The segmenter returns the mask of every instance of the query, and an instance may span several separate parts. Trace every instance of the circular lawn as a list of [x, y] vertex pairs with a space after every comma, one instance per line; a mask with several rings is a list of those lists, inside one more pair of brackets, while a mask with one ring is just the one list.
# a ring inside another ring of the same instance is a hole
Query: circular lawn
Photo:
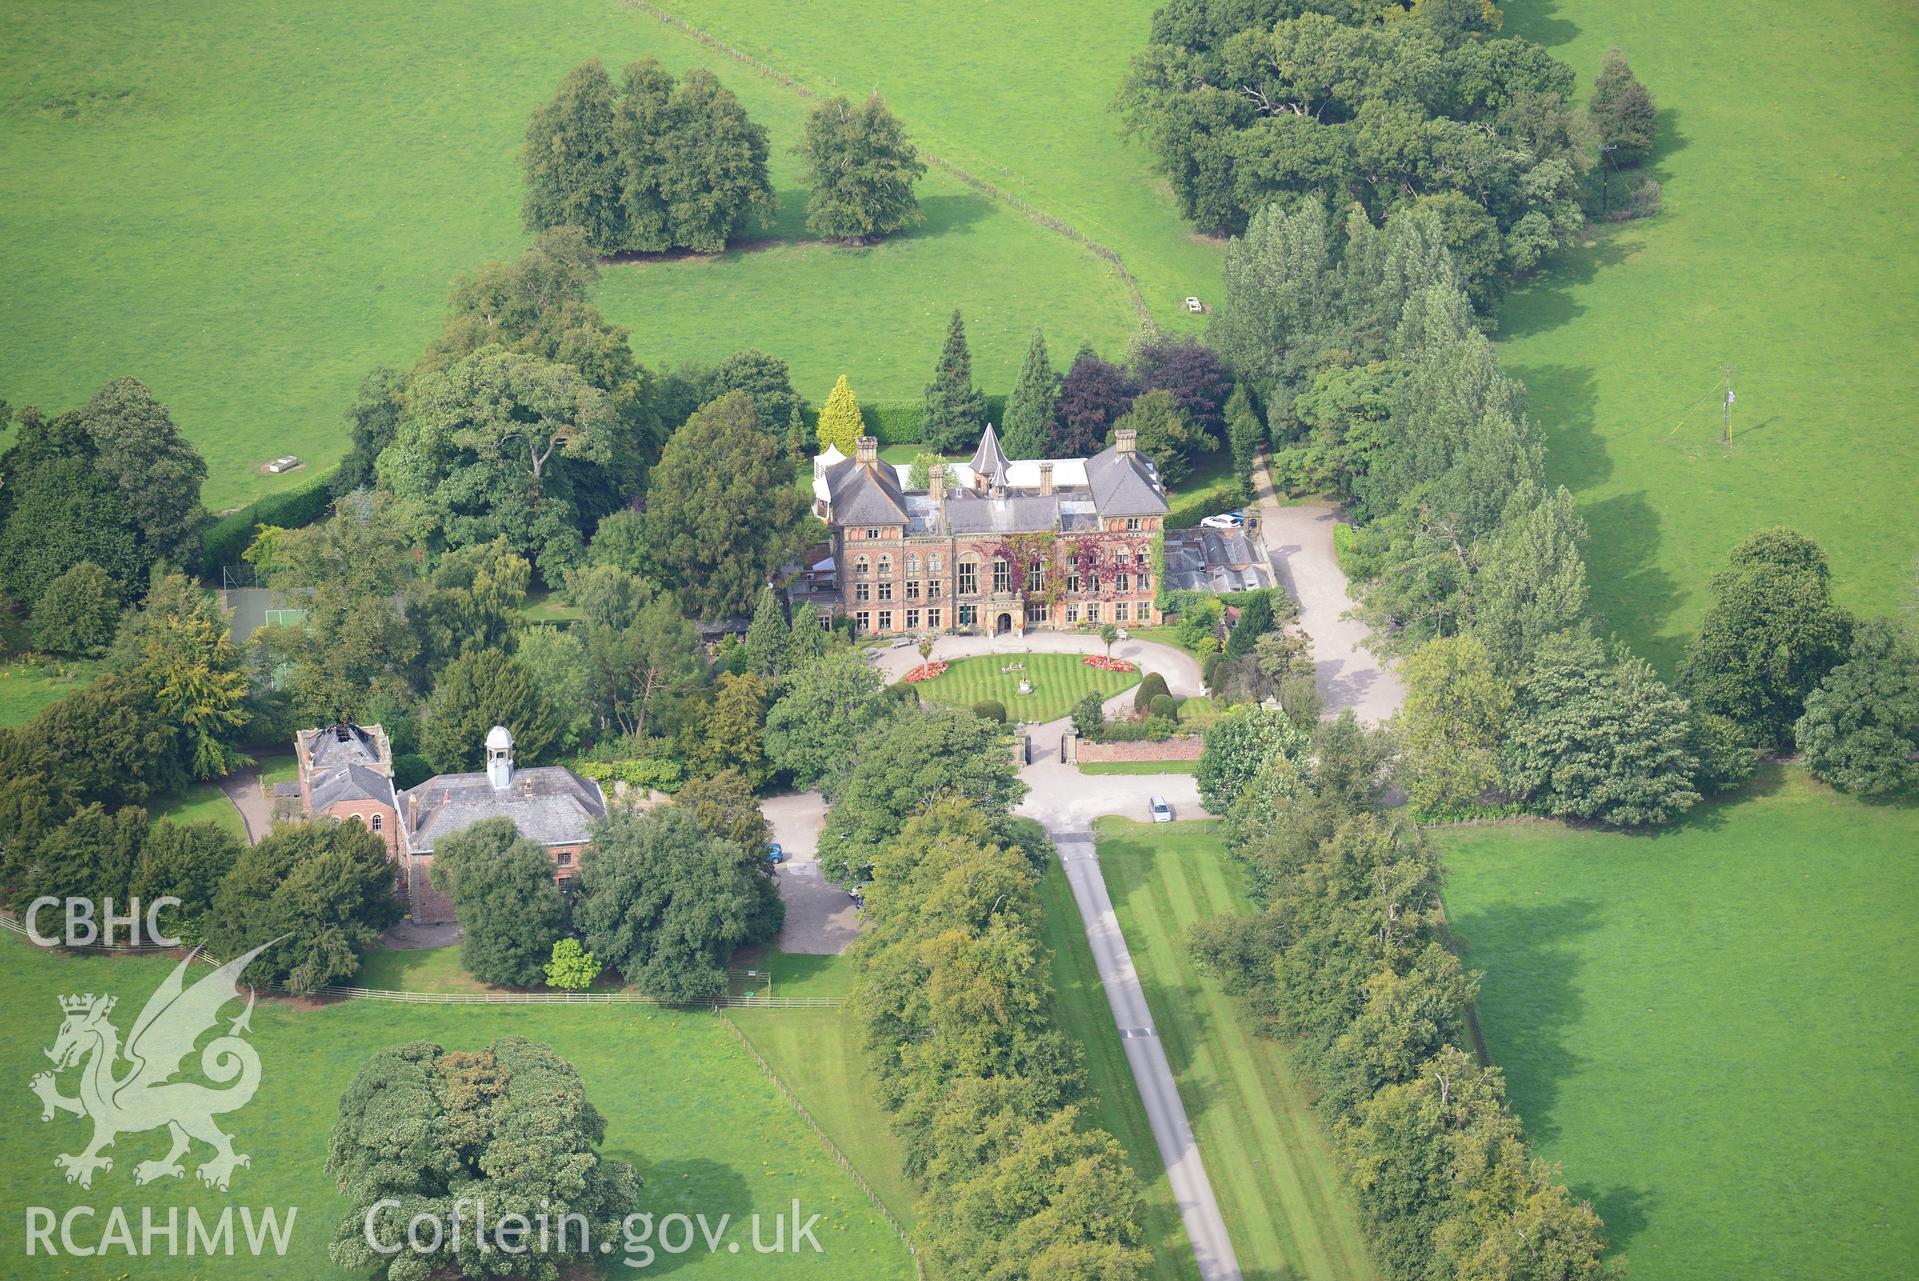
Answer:
[[[910, 685], [930, 701], [967, 708], [987, 700], [1003, 703], [1009, 720], [1040, 723], [1064, 717], [1089, 690], [1097, 690], [1105, 699], [1139, 683], [1141, 672], [1114, 672], [1087, 665], [1084, 655], [1068, 653], [986, 654], [949, 661], [943, 674]], [[1017, 691], [1022, 678], [1030, 681], [1034, 692], [1023, 696]]]

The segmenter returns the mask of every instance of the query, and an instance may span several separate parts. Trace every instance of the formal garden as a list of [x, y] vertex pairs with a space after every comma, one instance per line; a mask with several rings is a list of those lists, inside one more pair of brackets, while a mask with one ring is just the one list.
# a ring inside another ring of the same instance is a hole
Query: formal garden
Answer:
[[958, 659], [940, 665], [939, 672], [914, 680], [910, 671], [905, 679], [911, 689], [929, 701], [960, 708], [998, 710], [996, 718], [1036, 725], [1062, 718], [1090, 692], [1106, 699], [1138, 684], [1140, 672], [1128, 662], [1124, 671], [1087, 662], [1098, 655], [1035, 653], [998, 653]]

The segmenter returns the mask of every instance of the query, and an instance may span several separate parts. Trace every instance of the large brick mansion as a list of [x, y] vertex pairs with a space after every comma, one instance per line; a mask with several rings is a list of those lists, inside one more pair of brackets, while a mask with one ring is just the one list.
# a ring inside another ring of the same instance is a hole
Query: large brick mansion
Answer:
[[1169, 510], [1166, 491], [1151, 460], [1137, 451], [1133, 431], [1121, 430], [1110, 448], [1088, 459], [1008, 460], [989, 424], [970, 463], [929, 467], [925, 489], [909, 488], [909, 469], [879, 461], [876, 439], [862, 438], [852, 459], [831, 448], [815, 460], [815, 512], [830, 528], [829, 560], [815, 566], [814, 585], [861, 634], [908, 634], [977, 631], [1000, 634], [1036, 627], [1065, 628], [1101, 623], [1150, 624], [1158, 621], [1150, 550]]

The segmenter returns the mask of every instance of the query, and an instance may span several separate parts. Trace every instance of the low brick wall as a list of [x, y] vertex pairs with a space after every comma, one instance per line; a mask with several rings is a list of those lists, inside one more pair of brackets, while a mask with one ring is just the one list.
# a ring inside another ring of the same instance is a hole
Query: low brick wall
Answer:
[[1182, 735], [1163, 740], [1127, 741], [1104, 743], [1081, 739], [1077, 745], [1078, 762], [1085, 763], [1172, 761], [1190, 761], [1199, 759], [1204, 744], [1198, 735]]

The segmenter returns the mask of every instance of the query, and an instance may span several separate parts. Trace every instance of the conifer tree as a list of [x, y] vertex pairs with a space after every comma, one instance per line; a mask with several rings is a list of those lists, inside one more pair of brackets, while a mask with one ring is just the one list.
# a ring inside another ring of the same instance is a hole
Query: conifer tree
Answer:
[[937, 451], [952, 452], [963, 448], [978, 438], [985, 425], [985, 396], [973, 385], [968, 347], [961, 312], [955, 308], [950, 322], [948, 336], [932, 380], [926, 387], [922, 440]]
[[1036, 328], [1015, 387], [1009, 398], [1002, 427], [1002, 445], [1011, 459], [1043, 458], [1050, 439], [1054, 410], [1059, 398], [1060, 379], [1051, 366], [1043, 332]]
[[778, 676], [785, 668], [790, 642], [790, 630], [777, 592], [769, 585], [762, 593], [745, 637], [744, 645], [747, 667], [754, 674], [762, 676]]
[[1650, 94], [1636, 78], [1623, 52], [1615, 48], [1607, 50], [1595, 82], [1588, 111], [1598, 130], [1604, 159], [1613, 168], [1629, 168], [1643, 162], [1651, 153], [1657, 134], [1657, 107]]
[[851, 457], [855, 452], [858, 440], [865, 432], [859, 404], [843, 373], [835, 383], [820, 414], [816, 432], [819, 448], [822, 453], [829, 447], [837, 447], [842, 454]]

